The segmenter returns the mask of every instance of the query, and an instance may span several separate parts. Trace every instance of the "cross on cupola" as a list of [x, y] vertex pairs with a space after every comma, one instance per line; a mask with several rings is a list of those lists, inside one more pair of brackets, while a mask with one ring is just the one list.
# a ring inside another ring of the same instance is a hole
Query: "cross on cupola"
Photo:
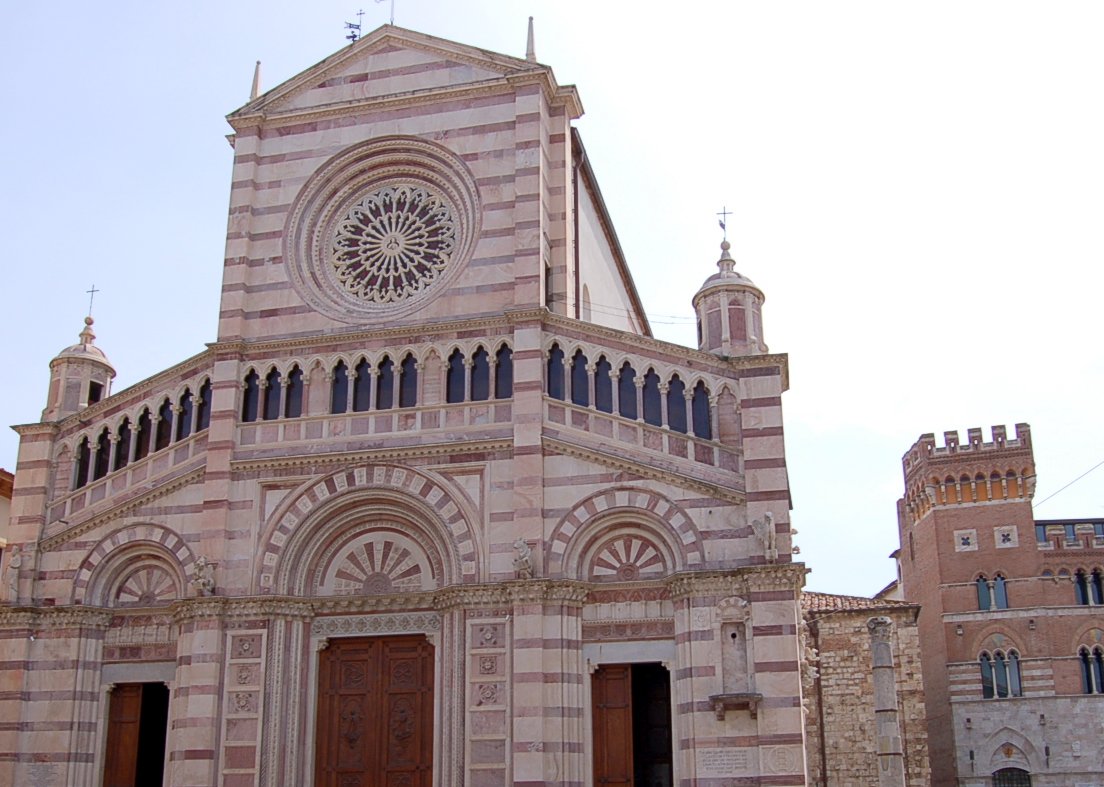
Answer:
[[719, 216], [718, 223], [724, 234], [723, 236], [723, 240], [727, 241], [727, 217], [733, 215], [729, 210], [728, 212], [726, 206], [722, 206], [722, 211], [716, 214]]

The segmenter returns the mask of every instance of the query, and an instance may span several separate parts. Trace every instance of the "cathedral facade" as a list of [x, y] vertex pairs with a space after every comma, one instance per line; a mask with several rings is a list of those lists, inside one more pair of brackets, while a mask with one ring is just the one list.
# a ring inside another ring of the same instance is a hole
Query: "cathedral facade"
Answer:
[[697, 349], [653, 339], [579, 135], [580, 97], [547, 67], [387, 25], [230, 114], [234, 162], [217, 340], [204, 351], [122, 392], [111, 392], [114, 370], [87, 322], [78, 342], [53, 359], [42, 421], [23, 426], [2, 577], [0, 737], [0, 783], [226, 785], [652, 785], [807, 784], [800, 595], [806, 569], [793, 560], [781, 408], [788, 375], [786, 355], [769, 353], [763, 336], [762, 291], [735, 270], [727, 245], [693, 302], [700, 326]]

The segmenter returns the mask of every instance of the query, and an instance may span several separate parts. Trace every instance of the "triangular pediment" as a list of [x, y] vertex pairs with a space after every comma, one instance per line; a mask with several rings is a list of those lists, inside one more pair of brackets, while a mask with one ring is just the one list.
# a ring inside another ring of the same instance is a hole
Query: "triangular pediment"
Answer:
[[552, 92], [559, 90], [549, 68], [534, 62], [494, 53], [386, 24], [256, 99], [228, 116], [229, 121], [256, 115], [295, 114], [310, 110], [389, 99], [395, 97], [492, 85], [509, 77], [530, 75], [547, 80]]

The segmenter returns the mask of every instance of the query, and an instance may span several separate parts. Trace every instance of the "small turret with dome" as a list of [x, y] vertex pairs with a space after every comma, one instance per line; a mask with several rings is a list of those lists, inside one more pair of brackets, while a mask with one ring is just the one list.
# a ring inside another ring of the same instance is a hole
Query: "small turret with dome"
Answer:
[[84, 320], [84, 327], [79, 336], [79, 342], [62, 350], [50, 363], [51, 374], [47, 405], [42, 414], [42, 421], [56, 421], [73, 414], [110, 395], [110, 387], [116, 373], [105, 353], [94, 344], [95, 336], [92, 330], [93, 318], [88, 315]]
[[717, 263], [718, 271], [705, 281], [693, 298], [693, 304], [697, 317], [699, 349], [725, 357], [765, 354], [768, 349], [763, 337], [762, 318], [763, 292], [748, 278], [735, 270], [735, 262], [730, 253], [731, 244], [726, 239], [721, 242], [721, 256]]

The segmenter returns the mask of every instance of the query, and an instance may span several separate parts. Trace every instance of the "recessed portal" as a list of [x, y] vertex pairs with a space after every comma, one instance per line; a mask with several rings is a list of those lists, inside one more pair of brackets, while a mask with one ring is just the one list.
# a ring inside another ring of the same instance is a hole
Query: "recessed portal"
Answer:
[[103, 787], [161, 787], [163, 780], [169, 694], [168, 688], [162, 683], [116, 684], [110, 695], [104, 777]]
[[592, 690], [595, 784], [607, 787], [669, 787], [673, 784], [672, 763], [670, 678], [668, 670], [659, 663], [603, 665], [592, 675]]
[[431, 787], [433, 746], [433, 648], [423, 635], [332, 639], [320, 654], [315, 777], [315, 787]]

